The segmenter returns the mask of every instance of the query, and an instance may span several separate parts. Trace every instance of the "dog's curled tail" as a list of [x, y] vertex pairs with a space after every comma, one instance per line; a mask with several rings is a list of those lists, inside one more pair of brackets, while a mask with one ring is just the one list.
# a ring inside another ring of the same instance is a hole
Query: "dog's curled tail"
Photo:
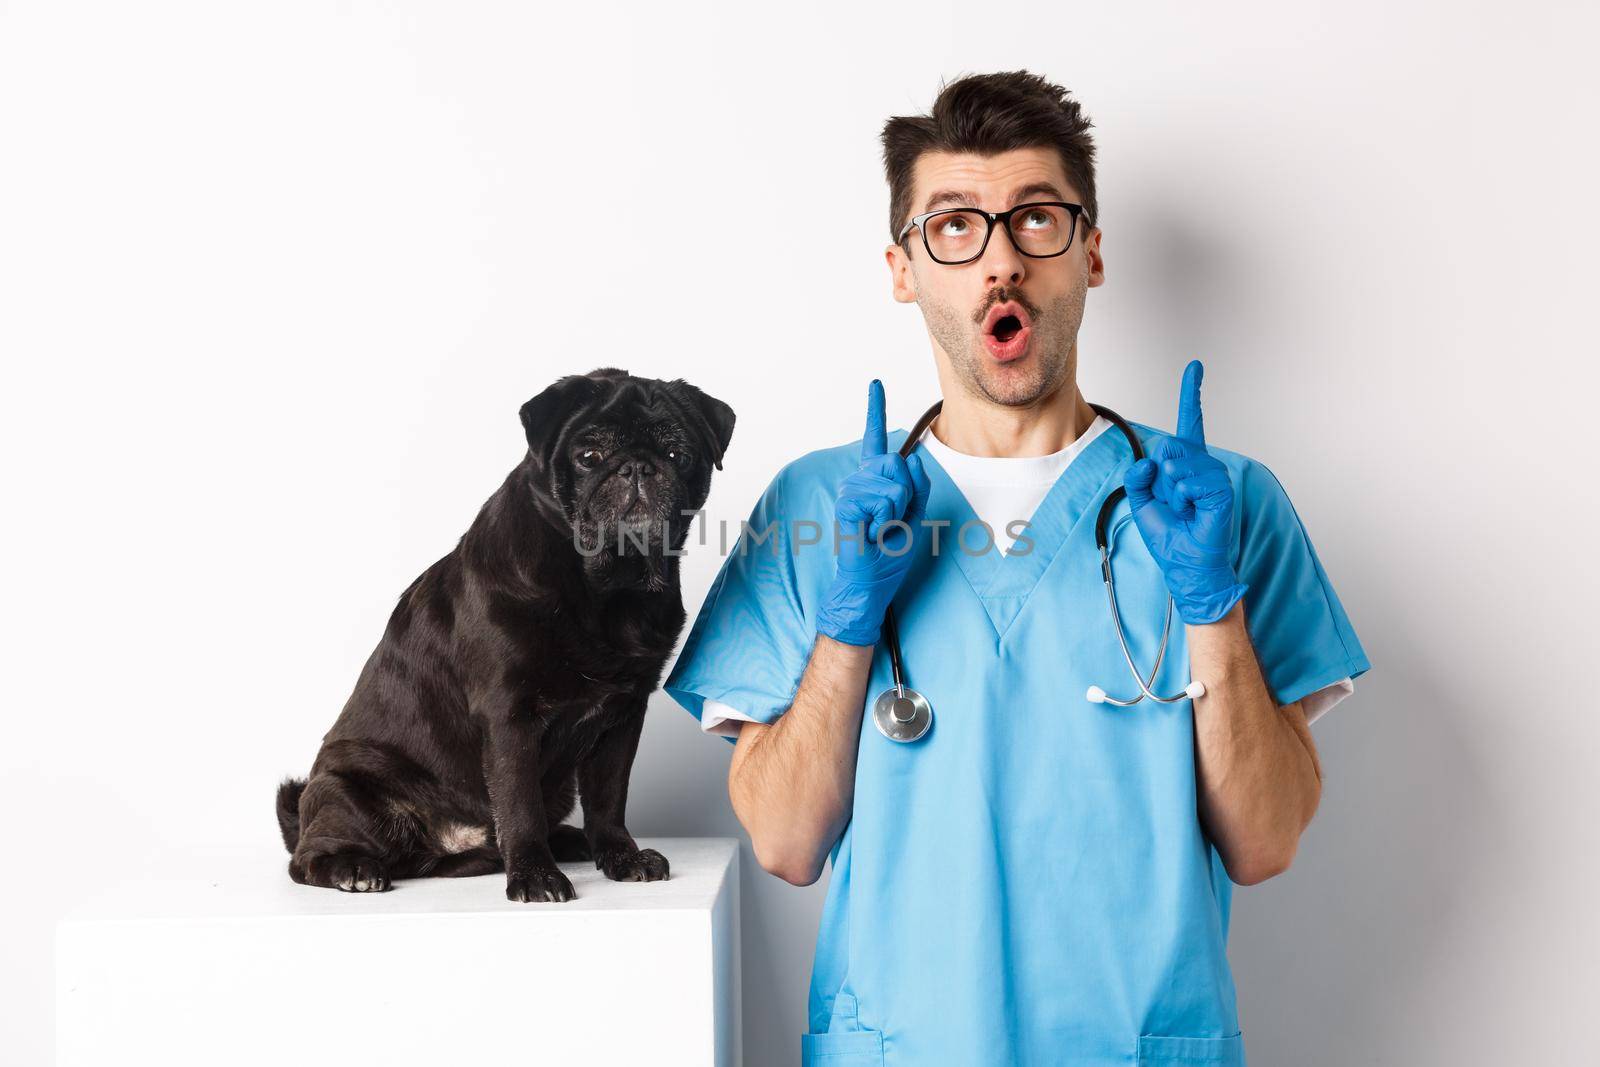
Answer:
[[295, 851], [300, 835], [299, 801], [307, 783], [303, 778], [287, 777], [278, 787], [276, 806], [278, 823], [286, 847], [291, 854]]

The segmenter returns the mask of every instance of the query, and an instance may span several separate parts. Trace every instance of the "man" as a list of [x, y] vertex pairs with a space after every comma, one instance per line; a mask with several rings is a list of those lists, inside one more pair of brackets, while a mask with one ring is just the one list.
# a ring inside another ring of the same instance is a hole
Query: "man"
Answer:
[[[1185, 370], [1175, 435], [1132, 423], [1146, 459], [1077, 390], [1078, 336], [1087, 290], [1105, 281], [1088, 121], [1063, 89], [1025, 71], [963, 78], [944, 87], [929, 116], [890, 119], [883, 133], [894, 243], [886, 251], [895, 298], [923, 309], [944, 401], [936, 419], [904, 459], [905, 432], [884, 433], [881, 384], [871, 383], [863, 440], [806, 454], [778, 472], [709, 593], [665, 688], [711, 728], [736, 738], [729, 795], [762, 867], [797, 885], [815, 881], [827, 856], [833, 865], [812, 972], [805, 1064], [1244, 1064], [1244, 1053], [1225, 948], [1232, 883], [1255, 884], [1286, 869], [1320, 798], [1320, 770], [1307, 724], [1349, 692], [1370, 664], [1287, 496], [1267, 467], [1204, 441], [1198, 361]], [[908, 684], [928, 697], [934, 721], [918, 739], [900, 744], [876, 728], [867, 705], [892, 684], [884, 618], [892, 600]], [[1084, 698], [1091, 685], [1138, 697], [1109, 612], [1095, 533], [1100, 505], [1119, 488], [1108, 535], [1123, 629], [1152, 694], [1179, 698], [1120, 707]], [[1181, 619], [1152, 678], [1169, 602]], [[997, 539], [966, 533], [982, 519]]]

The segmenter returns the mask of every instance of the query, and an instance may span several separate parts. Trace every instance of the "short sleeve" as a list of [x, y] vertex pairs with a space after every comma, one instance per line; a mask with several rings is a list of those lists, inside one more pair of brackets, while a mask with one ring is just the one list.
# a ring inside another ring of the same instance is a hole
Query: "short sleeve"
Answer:
[[1324, 714], [1340, 703], [1354, 692], [1353, 681], [1347, 677], [1329, 686], [1302, 697], [1301, 704], [1308, 725], [1312, 724]]
[[[1322, 566], [1302, 521], [1275, 475], [1263, 464], [1247, 459], [1240, 477], [1239, 495], [1241, 502], [1238, 578], [1249, 586], [1244, 596], [1247, 627], [1270, 691], [1281, 707], [1342, 682], [1348, 683], [1366, 672], [1371, 666], [1342, 604]], [[1323, 702], [1318, 714], [1332, 705]]]
[[795, 559], [790, 545], [784, 487], [786, 470], [780, 471], [757, 502], [709, 590], [663, 689], [702, 722], [708, 699], [734, 708], [753, 721], [771, 723], [789, 707], [809, 659], [815, 636], [815, 626], [807, 619], [798, 594]]
[[714, 698], [707, 698], [703, 702], [700, 720], [701, 730], [707, 733], [731, 737], [736, 740], [739, 735], [742, 723], [754, 721], [750, 716]]

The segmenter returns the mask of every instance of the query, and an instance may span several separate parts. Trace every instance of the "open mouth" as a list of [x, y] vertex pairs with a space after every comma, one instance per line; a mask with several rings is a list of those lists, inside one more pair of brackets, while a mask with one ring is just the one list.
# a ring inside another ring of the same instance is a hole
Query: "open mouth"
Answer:
[[1011, 362], [1026, 353], [1031, 333], [1031, 320], [1026, 310], [1015, 301], [1006, 301], [991, 308], [985, 318], [983, 344], [988, 353], [999, 362]]

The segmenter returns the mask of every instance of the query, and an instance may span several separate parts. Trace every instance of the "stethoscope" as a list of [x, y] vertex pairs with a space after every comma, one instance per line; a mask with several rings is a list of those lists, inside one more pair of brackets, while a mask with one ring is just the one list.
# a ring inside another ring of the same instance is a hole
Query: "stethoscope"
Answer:
[[[1160, 647], [1147, 681], [1138, 670], [1127, 643], [1116, 598], [1110, 555], [1109, 519], [1116, 506], [1127, 494], [1120, 484], [1102, 502], [1094, 529], [1109, 606], [1120, 647], [1130, 672], [1141, 692], [1130, 700], [1109, 696], [1102, 687], [1091, 685], [1086, 694], [1087, 701], [1129, 707], [1147, 698], [1163, 704], [1202, 697], [1206, 690], [1202, 682], [1192, 679], [1180, 694], [1161, 696], [1150, 689], [1162, 662], [1168, 643], [1173, 604], [1169, 593]], [[932, 708], [924, 696], [904, 683], [903, 657], [893, 607], [886, 608], [882, 631], [888, 649], [894, 684], [875, 699], [872, 715], [879, 731], [892, 741], [911, 742], [924, 736], [932, 724]], [[1145, 457], [1137, 436], [1121, 416], [1110, 409], [1092, 402], [1089, 406], [1113, 424], [1127, 438], [1135, 463]], [[925, 431], [942, 409], [942, 400], [934, 403], [919, 419], [899, 450], [901, 457], [909, 456]]]

